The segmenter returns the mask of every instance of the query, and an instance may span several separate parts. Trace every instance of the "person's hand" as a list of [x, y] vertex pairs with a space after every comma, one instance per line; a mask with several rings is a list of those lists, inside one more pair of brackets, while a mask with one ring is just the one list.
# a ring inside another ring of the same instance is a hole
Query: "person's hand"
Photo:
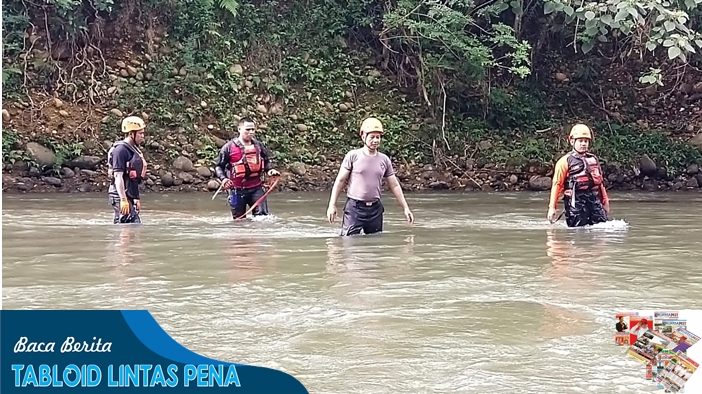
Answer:
[[120, 201], [120, 213], [124, 215], [128, 215], [130, 212], [130, 206], [129, 202], [127, 198], [121, 198]]
[[329, 222], [329, 223], [333, 223], [335, 220], [337, 213], [335, 206], [331, 205], [328, 207], [327, 214], [327, 218]]
[[547, 218], [551, 224], [552, 223], [555, 221], [557, 210], [556, 208], [549, 208], [547, 216]]
[[268, 176], [272, 177], [279, 176], [280, 176], [280, 174], [277, 170], [273, 169], [272, 169], [268, 171]]
[[609, 202], [606, 202], [603, 206], [605, 211], [608, 216], [609, 216], [610, 212], [610, 207]]
[[409, 208], [410, 207], [408, 207], [404, 209], [404, 214], [409, 223], [412, 224], [414, 223], [414, 218], [413, 214]]
[[233, 182], [230, 179], [226, 178], [222, 181], [222, 187], [225, 189], [229, 189], [233, 186]]
[[141, 204], [139, 199], [135, 199], [137, 200], [134, 200], [136, 207], [138, 211], [141, 211]]

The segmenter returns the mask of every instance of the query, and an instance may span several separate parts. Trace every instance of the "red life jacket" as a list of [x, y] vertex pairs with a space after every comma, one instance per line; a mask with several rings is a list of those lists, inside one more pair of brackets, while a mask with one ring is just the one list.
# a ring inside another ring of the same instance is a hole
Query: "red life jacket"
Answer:
[[229, 150], [230, 160], [230, 172], [229, 177], [236, 186], [241, 187], [246, 183], [250, 184], [260, 182], [263, 169], [263, 159], [261, 153], [261, 148], [258, 142], [254, 141], [252, 145], [244, 146], [237, 138], [231, 145]]
[[567, 157], [568, 171], [565, 188], [566, 190], [574, 189], [583, 191], [597, 189], [603, 182], [602, 172], [597, 157], [589, 153], [581, 154], [573, 152]]

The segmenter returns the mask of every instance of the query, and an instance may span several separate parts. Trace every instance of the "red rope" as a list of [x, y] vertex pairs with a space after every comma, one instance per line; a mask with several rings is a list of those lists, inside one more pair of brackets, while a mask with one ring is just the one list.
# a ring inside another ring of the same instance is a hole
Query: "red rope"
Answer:
[[240, 220], [244, 218], [256, 208], [267, 196], [270, 192], [274, 190], [278, 183], [280, 179], [280, 176], [277, 176], [275, 181], [274, 182], [265, 193], [265, 194], [258, 199], [244, 214], [236, 218], [235, 220]]

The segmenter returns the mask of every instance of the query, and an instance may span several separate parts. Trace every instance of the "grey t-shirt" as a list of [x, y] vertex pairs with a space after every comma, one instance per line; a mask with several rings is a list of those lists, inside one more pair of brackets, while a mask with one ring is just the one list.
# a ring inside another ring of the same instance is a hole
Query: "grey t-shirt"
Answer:
[[347, 153], [342, 163], [342, 167], [350, 171], [348, 182], [347, 196], [350, 198], [363, 201], [372, 201], [380, 199], [382, 183], [383, 179], [395, 174], [391, 161], [387, 155], [379, 152], [372, 156], [365, 153], [363, 149], [359, 148], [351, 151]]

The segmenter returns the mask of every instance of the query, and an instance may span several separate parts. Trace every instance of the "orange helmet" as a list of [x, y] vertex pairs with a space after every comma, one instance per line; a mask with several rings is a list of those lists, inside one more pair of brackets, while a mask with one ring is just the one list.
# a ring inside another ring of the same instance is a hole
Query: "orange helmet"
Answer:
[[123, 119], [121, 127], [123, 133], [130, 133], [128, 132], [144, 129], [146, 126], [144, 121], [140, 117], [134, 116], [130, 116]]
[[379, 132], [381, 135], [384, 134], [384, 129], [382, 123], [376, 118], [371, 117], [364, 120], [361, 125], [359, 132], [359, 135], [363, 138], [365, 134], [373, 132]]
[[592, 133], [589, 127], [584, 124], [581, 123], [574, 125], [571, 129], [569, 137], [571, 139], [575, 139], [584, 138], [593, 140]]

